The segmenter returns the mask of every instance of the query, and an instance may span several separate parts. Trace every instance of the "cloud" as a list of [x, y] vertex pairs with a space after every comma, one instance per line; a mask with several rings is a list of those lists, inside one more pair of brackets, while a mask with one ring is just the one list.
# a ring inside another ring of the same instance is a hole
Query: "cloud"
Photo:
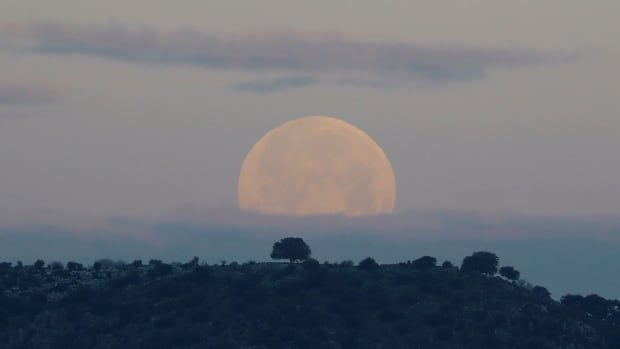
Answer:
[[392, 82], [385, 80], [372, 79], [362, 78], [344, 78], [336, 80], [336, 83], [340, 85], [351, 86], [364, 87], [374, 89], [392, 89], [398, 86]]
[[242, 82], [234, 86], [233, 89], [237, 91], [247, 92], [264, 93], [279, 92], [287, 89], [304, 87], [318, 83], [318, 80], [312, 77], [302, 76], [297, 77], [282, 77], [273, 79]]
[[[32, 51], [58, 55], [79, 54], [133, 62], [174, 65], [186, 65], [219, 69], [283, 72], [302, 74], [319, 74], [331, 76], [335, 73], [370, 80], [421, 80], [439, 82], [479, 79], [495, 69], [514, 69], [532, 65], [560, 63], [575, 58], [571, 55], [520, 49], [467, 47], [455, 45], [422, 45], [400, 42], [380, 42], [348, 38], [340, 36], [312, 36], [300, 34], [259, 35], [226, 38], [192, 30], [161, 31], [155, 28], [131, 28], [121, 24], [93, 25], [72, 25], [48, 22], [0, 24], [0, 37], [18, 43]], [[290, 81], [277, 81], [267, 85], [266, 89], [287, 85]], [[251, 91], [263, 90], [259, 83], [249, 86]]]
[[13, 105], [32, 105], [45, 104], [54, 101], [57, 96], [57, 92], [49, 87], [24, 84], [0, 83], [0, 105], [4, 104]]

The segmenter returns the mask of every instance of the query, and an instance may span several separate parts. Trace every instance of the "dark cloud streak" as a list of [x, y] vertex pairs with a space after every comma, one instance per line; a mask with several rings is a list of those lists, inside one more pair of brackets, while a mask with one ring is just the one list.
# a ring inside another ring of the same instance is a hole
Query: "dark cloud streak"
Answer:
[[234, 86], [233, 89], [237, 91], [261, 93], [266, 93], [277, 92], [293, 88], [299, 88], [312, 85], [318, 83], [317, 79], [310, 77], [302, 76], [300, 77], [283, 77], [267, 80], [261, 80], [242, 82]]
[[[0, 37], [27, 43], [32, 51], [51, 54], [79, 54], [125, 61], [160, 64], [187, 65], [220, 69], [227, 69], [324, 74], [342, 73], [355, 76], [371, 76], [386, 79], [410, 81], [414, 79], [441, 82], [478, 79], [495, 69], [513, 69], [530, 65], [559, 63], [575, 57], [567, 55], [528, 50], [421, 45], [393, 42], [370, 42], [340, 38], [332, 38], [301, 35], [269, 35], [240, 38], [221, 38], [192, 30], [182, 30], [163, 32], [153, 28], [132, 29], [120, 24], [92, 25], [68, 25], [57, 23], [35, 22], [0, 26]], [[276, 90], [285, 85], [298, 86], [299, 82], [278, 81], [264, 86], [244, 85], [255, 91]]]

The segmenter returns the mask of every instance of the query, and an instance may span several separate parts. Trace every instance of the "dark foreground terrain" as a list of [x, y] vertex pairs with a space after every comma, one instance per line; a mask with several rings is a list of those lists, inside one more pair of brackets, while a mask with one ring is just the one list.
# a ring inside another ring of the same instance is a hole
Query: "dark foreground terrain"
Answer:
[[281, 263], [259, 263], [204, 265], [195, 260], [184, 264], [167, 264], [154, 260], [144, 265], [139, 261], [129, 264], [101, 261], [88, 268], [76, 263], [45, 265], [42, 260], [32, 265], [0, 263], [0, 348], [357, 348], [522, 348], [533, 349], [546, 348], [569, 349], [620, 348], [620, 303], [595, 296], [564, 296], [561, 302], [553, 301], [544, 287], [533, 287], [518, 279], [518, 275], [496, 276], [494, 272], [464, 271], [447, 263], [437, 267], [433, 258], [425, 257], [412, 262], [378, 266], [369, 260], [359, 266], [352, 263], [322, 264], [312, 260], [292, 265]]

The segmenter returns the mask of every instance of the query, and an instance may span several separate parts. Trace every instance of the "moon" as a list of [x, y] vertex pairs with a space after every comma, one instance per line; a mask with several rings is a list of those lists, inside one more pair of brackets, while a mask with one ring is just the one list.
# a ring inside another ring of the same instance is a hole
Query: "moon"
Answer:
[[391, 164], [381, 147], [368, 135], [358, 128], [338, 118], [323, 116], [309, 116], [286, 122], [265, 134], [252, 148], [244, 159], [238, 182], [238, 202], [241, 209], [267, 214], [294, 216], [331, 215], [359, 216], [392, 213], [394, 209], [396, 193], [396, 182]]

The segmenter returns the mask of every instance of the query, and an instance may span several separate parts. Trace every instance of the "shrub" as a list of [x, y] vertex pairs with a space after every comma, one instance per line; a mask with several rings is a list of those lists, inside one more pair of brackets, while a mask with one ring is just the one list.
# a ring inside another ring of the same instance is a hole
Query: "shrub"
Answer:
[[436, 266], [436, 262], [437, 262], [436, 258], [429, 256], [424, 256], [422, 257], [417, 259], [413, 261], [412, 262], [412, 266], [417, 269], [423, 270], [427, 270], [432, 268]]
[[94, 271], [98, 272], [99, 271], [102, 269], [102, 266], [100, 262], [94, 262], [93, 267], [92, 267]]
[[470, 256], [464, 258], [461, 267], [461, 271], [468, 272], [477, 272], [491, 276], [496, 274], [498, 269], [499, 259], [496, 255], [490, 252], [480, 251], [476, 252]]
[[532, 291], [536, 296], [544, 298], [548, 298], [551, 297], [551, 293], [544, 287], [540, 286], [534, 286], [532, 289]]
[[609, 301], [602, 297], [595, 294], [592, 294], [584, 297], [580, 295], [572, 295], [568, 294], [561, 298], [561, 303], [566, 306], [588, 313], [597, 318], [604, 318], [608, 316], [610, 312], [617, 312], [617, 306], [614, 301]]
[[63, 264], [60, 262], [53, 262], [49, 264], [49, 268], [53, 270], [63, 270], [64, 268]]
[[124, 264], [122, 261], [114, 261], [110, 259], [106, 258], [96, 261], [98, 262], [101, 267], [101, 269], [111, 269], [120, 266]]
[[306, 259], [306, 260], [302, 262], [302, 267], [305, 269], [309, 270], [316, 269], [320, 268], [321, 265], [320, 264], [316, 259], [310, 258], [311, 259]]
[[360, 270], [373, 271], [377, 270], [379, 267], [378, 263], [372, 258], [368, 257], [359, 262], [358, 267]]
[[82, 264], [75, 262], [72, 261], [68, 262], [66, 266], [69, 271], [80, 271], [84, 269]]
[[197, 267], [199, 264], [199, 258], [195, 256], [189, 262], [182, 265], [182, 268], [185, 269], [189, 269]]
[[503, 266], [505, 267], [501, 267], [499, 271], [500, 275], [510, 280], [518, 280], [520, 276], [520, 272], [513, 267], [511, 266]]
[[568, 294], [561, 298], [561, 304], [571, 307], [575, 307], [579, 306], [582, 302], [584, 297], [580, 295], [576, 295]]
[[9, 271], [11, 269], [12, 263], [10, 262], [0, 262], [0, 272], [4, 272], [2, 273]]
[[151, 278], [155, 278], [165, 276], [170, 274], [174, 271], [172, 265], [160, 262], [152, 265], [152, 268], [147, 272], [147, 276]]
[[452, 262], [448, 261], [444, 261], [442, 264], [442, 267], [447, 268], [453, 268], [454, 266]]
[[37, 269], [43, 269], [45, 265], [45, 262], [43, 260], [39, 259], [32, 265]]
[[353, 267], [354, 265], [353, 261], [349, 260], [345, 260], [339, 263], [341, 264], [338, 264], [342, 267]]

